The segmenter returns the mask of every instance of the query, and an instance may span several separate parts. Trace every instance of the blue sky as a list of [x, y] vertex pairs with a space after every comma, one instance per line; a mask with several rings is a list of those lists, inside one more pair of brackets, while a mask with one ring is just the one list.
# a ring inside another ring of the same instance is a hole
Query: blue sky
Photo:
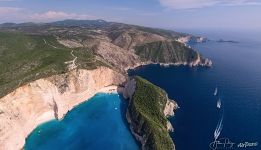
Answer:
[[66, 19], [104, 19], [108, 21], [114, 21], [149, 26], [153, 27], [172, 28], [196, 29], [198, 28], [221, 29], [232, 29], [261, 30], [261, 0], [0, 0], [0, 22], [24, 22], [28, 21], [39, 22], [47, 22]]

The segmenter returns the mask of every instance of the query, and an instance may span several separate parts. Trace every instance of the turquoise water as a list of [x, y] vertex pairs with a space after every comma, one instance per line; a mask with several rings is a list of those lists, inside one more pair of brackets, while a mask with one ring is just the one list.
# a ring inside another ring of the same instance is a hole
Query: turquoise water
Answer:
[[89, 150], [103, 150], [107, 149], [114, 150], [135, 150], [140, 149], [134, 137], [132, 136], [125, 118], [125, 114], [127, 106], [127, 101], [123, 99], [117, 94], [103, 94], [99, 93], [92, 98], [86, 102], [78, 106], [68, 113], [63, 120], [59, 121], [55, 120], [45, 123], [37, 127], [29, 136], [26, 140], [25, 150], [78, 150], [82, 149]]

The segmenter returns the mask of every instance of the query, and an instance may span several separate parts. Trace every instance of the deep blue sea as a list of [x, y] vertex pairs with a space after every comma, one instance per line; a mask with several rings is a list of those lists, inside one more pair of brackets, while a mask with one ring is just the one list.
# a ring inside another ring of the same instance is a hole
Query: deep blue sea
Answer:
[[37, 127], [29, 136], [26, 141], [25, 150], [135, 150], [139, 149], [139, 146], [129, 130], [129, 127], [127, 123], [125, 118], [125, 114], [127, 106], [127, 101], [123, 99], [117, 94], [98, 94], [86, 102], [78, 106], [68, 113], [63, 120], [59, 121], [54, 120], [43, 124]]
[[[215, 131], [217, 140], [220, 145], [211, 149], [225, 149], [222, 144], [226, 143], [225, 147], [231, 146], [230, 149], [237, 150], [261, 150], [261, 38], [261, 34], [254, 33], [250, 36], [242, 36], [246, 34], [235, 34], [226, 32], [217, 34], [213, 33], [203, 34], [212, 39], [236, 40], [240, 43], [222, 43], [211, 41], [206, 43], [191, 45], [196, 49], [200, 51], [204, 56], [210, 58], [214, 63], [213, 68], [204, 68], [200, 67], [194, 68], [184, 67], [162, 67], [158, 65], [152, 65], [144, 66], [129, 72], [130, 75], [139, 75], [166, 90], [170, 98], [176, 100], [180, 107], [176, 112], [175, 116], [169, 119], [174, 127], [175, 131], [171, 134], [177, 150], [211, 150], [210, 143], [215, 142], [214, 137]], [[221, 102], [221, 108], [217, 108], [217, 102], [219, 98]], [[215, 88], [217, 88], [217, 95], [214, 97]]]

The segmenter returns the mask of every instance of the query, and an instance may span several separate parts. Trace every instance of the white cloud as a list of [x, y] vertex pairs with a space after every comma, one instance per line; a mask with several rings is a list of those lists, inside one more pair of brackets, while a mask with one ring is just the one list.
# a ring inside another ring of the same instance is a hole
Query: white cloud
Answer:
[[35, 21], [50, 21], [54, 20], [71, 19], [96, 19], [96, 17], [94, 16], [83, 14], [69, 13], [61, 11], [48, 11], [46, 12], [40, 13], [36, 13], [30, 16], [30, 20]]
[[23, 8], [9, 7], [0, 7], [0, 23], [7, 22], [25, 22], [29, 21], [34, 22], [45, 22], [62, 20], [67, 19], [80, 19], [84, 20], [93, 19], [97, 19], [99, 18], [91, 15], [85, 14], [72, 13], [60, 11], [56, 11], [52, 10], [40, 13], [32, 12], [29, 10]]
[[24, 10], [22, 8], [12, 7], [0, 7], [0, 15], [10, 14], [13, 13], [17, 13], [22, 10]]
[[231, 6], [242, 5], [261, 5], [261, 4], [260, 0], [159, 0], [162, 6], [173, 9], [191, 9], [207, 7], [217, 5]]

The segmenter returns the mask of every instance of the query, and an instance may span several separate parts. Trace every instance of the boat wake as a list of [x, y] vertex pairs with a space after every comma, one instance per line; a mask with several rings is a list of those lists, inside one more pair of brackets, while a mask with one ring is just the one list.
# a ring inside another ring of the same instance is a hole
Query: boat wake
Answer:
[[217, 102], [217, 108], [219, 108], [220, 110], [221, 106], [221, 99], [219, 98]]
[[224, 109], [221, 109], [221, 116], [216, 128], [214, 134], [214, 139], [217, 140], [220, 135], [221, 132], [223, 127], [223, 123], [224, 113]]
[[218, 93], [218, 88], [216, 87], [214, 92], [214, 96], [216, 96]]

